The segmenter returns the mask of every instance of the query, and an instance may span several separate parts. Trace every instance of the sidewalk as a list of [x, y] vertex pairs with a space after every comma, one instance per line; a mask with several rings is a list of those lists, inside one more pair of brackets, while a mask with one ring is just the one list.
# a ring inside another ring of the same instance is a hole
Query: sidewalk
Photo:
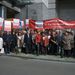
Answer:
[[20, 53], [18, 54], [12, 53], [7, 56], [9, 56], [22, 58], [27, 59], [33, 59], [40, 60], [53, 61], [64, 62], [68, 62], [75, 63], [75, 58], [70, 58], [72, 57], [68, 58], [67, 57], [63, 58], [60, 58], [60, 56], [48, 55], [38, 55], [40, 56], [29, 54]]

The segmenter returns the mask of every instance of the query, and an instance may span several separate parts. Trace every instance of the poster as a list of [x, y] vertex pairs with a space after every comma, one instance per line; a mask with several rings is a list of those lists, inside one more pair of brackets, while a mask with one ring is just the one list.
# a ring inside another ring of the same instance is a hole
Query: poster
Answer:
[[43, 21], [36, 21], [35, 24], [35, 29], [42, 30], [44, 29], [43, 25]]
[[4, 23], [4, 31], [11, 31], [11, 21], [9, 21], [5, 20]]
[[35, 28], [43, 28], [43, 21], [36, 21], [35, 24], [36, 24]]
[[29, 26], [29, 19], [26, 19], [26, 28], [30, 27]]
[[2, 30], [3, 24], [4, 19], [0, 17], [0, 30]]
[[19, 28], [20, 24], [20, 19], [13, 19], [13, 28], [17, 28], [15, 29]]
[[22, 29], [24, 28], [24, 21], [20, 21], [20, 23], [19, 28]]

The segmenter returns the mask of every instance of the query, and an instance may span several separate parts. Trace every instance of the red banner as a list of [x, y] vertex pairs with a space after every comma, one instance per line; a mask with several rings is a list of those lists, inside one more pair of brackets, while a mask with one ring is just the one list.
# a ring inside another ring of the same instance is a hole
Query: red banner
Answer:
[[[41, 30], [46, 29], [74, 29], [75, 27], [75, 21], [67, 22], [69, 21], [64, 21], [58, 18], [56, 18], [52, 19], [43, 21], [38, 21], [30, 19], [26, 19], [26, 27], [33, 29]], [[19, 28], [19, 21], [21, 20], [17, 19], [13, 19], [13, 28]]]
[[61, 26], [65, 29], [75, 29], [75, 21], [64, 21], [60, 19], [58, 19], [61, 24]]
[[47, 29], [75, 29], [75, 21], [69, 21], [71, 22], [60, 20], [62, 19], [55, 18], [53, 19], [44, 21], [44, 28]]
[[44, 21], [44, 28], [47, 29], [63, 29], [63, 26], [62, 28], [61, 24], [57, 18], [55, 18], [53, 19]]
[[0, 29], [1, 31], [3, 27], [3, 23], [4, 19], [0, 17]]

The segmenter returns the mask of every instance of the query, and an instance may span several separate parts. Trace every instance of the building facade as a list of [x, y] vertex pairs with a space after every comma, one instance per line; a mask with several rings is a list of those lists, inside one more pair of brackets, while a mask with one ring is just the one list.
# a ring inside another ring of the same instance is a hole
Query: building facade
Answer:
[[13, 18], [11, 17], [15, 17], [15, 15], [21, 12], [21, 9], [18, 7], [14, 5], [13, 7], [13, 3], [12, 0], [0, 0], [0, 17], [2, 17], [6, 19]]
[[[0, 3], [0, 17], [8, 18], [12, 18], [13, 17], [22, 19], [29, 18], [36, 20], [45, 20], [55, 18], [60, 18], [64, 20], [75, 20], [75, 0], [29, 0], [30, 2], [31, 3], [27, 3], [29, 1], [27, 0], [23, 0], [22, 1], [26, 1], [25, 5], [24, 3], [23, 5], [23, 2], [22, 2], [20, 6], [19, 5], [17, 6], [12, 2], [10, 2], [15, 0], [1, 0]], [[21, 0], [17, 0], [17, 1], [21, 1]], [[24, 6], [21, 6], [22, 5]]]
[[57, 0], [57, 4], [56, 2], [57, 6], [57, 16], [62, 19], [67, 20], [75, 20], [75, 0]]

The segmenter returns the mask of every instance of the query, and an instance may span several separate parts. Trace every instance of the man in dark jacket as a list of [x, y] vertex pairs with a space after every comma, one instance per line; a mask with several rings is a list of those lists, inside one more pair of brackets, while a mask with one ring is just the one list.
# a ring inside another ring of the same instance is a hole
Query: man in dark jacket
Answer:
[[11, 39], [12, 37], [11, 47], [11, 51], [14, 52], [15, 52], [15, 48], [17, 47], [17, 37], [15, 32], [13, 32], [12, 36]]
[[4, 45], [5, 53], [8, 54], [10, 53], [11, 44], [12, 40], [11, 32], [4, 32], [3, 38], [4, 42]]
[[24, 41], [26, 48], [26, 53], [31, 53], [32, 51], [32, 36], [30, 32], [31, 31], [27, 31], [27, 32], [24, 37]]
[[6, 42], [7, 38], [7, 32], [4, 32], [2, 38], [3, 36], [4, 46], [3, 44], [4, 48], [5, 54], [7, 54], [7, 44], [6, 46], [7, 40]]

